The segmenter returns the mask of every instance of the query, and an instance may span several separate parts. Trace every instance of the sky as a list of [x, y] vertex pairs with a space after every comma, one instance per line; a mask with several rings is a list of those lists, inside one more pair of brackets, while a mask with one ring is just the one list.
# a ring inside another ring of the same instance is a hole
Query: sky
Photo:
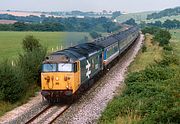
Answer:
[[34, 11], [70, 11], [74, 10], [89, 11], [100, 11], [105, 10], [110, 11], [121, 11], [130, 13], [137, 12], [147, 11], [158, 10], [162, 10], [167, 8], [171, 8], [175, 7], [180, 6], [180, 0], [0, 0], [0, 10], [15, 10]]

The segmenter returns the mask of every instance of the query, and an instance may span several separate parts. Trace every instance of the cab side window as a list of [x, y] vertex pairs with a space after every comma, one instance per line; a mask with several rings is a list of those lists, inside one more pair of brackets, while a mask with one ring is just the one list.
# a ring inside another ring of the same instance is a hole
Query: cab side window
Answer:
[[79, 69], [79, 64], [76, 62], [74, 65], [74, 72], [77, 72]]

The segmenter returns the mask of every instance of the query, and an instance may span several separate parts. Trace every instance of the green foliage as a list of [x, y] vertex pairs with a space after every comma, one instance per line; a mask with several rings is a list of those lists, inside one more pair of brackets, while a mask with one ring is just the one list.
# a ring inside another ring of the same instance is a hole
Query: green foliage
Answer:
[[43, 48], [39, 42], [40, 41], [32, 36], [26, 36], [26, 37], [23, 41], [23, 45], [24, 53], [19, 55], [18, 63], [23, 72], [23, 76], [28, 84], [36, 83], [39, 79], [40, 80], [39, 74], [40, 66], [42, 62], [45, 57], [47, 50], [46, 48]]
[[42, 45], [38, 43], [40, 42], [32, 36], [27, 36], [23, 41], [23, 43], [24, 53], [19, 55], [19, 57], [17, 61], [13, 67], [8, 61], [3, 61], [0, 65], [0, 100], [1, 100], [13, 103], [16, 102], [24, 96], [29, 89], [28, 88], [32, 86], [36, 85], [36, 84], [40, 77], [39, 76], [40, 73], [39, 72], [40, 66], [46, 54], [46, 52], [47, 50], [41, 46]]
[[174, 54], [171, 54], [174, 52], [170, 51], [164, 51], [167, 53], [163, 55], [163, 60], [157, 63], [158, 64], [161, 66], [170, 66], [171, 64], [178, 65], [180, 64], [178, 57]]
[[130, 19], [124, 22], [124, 24], [130, 25], [137, 26], [137, 24], [133, 18]]
[[[165, 124], [174, 123], [180, 123], [179, 92], [180, 84], [179, 86], [180, 74], [180, 69], [178, 65], [174, 63], [176, 56], [170, 56], [169, 50], [167, 54], [165, 51], [165, 55], [162, 61], [154, 65], [149, 66], [144, 70], [137, 72], [130, 73], [125, 80], [127, 86], [122, 95], [116, 96], [116, 98], [111, 102], [103, 113], [100, 119], [99, 123], [113, 123], [117, 118], [121, 118], [129, 120], [134, 119], [134, 122], [139, 123], [161, 123]], [[170, 65], [175, 64], [175, 67]]]
[[16, 67], [12, 67], [12, 66], [7, 60], [3, 62], [0, 65], [0, 100], [8, 101], [12, 103], [16, 102], [18, 100], [22, 97], [24, 93], [26, 88], [27, 88], [26, 84], [24, 82], [23, 77], [21, 77], [21, 70], [20, 70]]
[[177, 19], [171, 20], [167, 19], [163, 24], [163, 27], [167, 28], [167, 29], [180, 28], [180, 21], [176, 20]]
[[150, 27], [146, 27], [141, 30], [143, 34], [149, 33], [150, 34], [154, 34], [160, 30], [160, 28], [151, 26]]
[[147, 15], [147, 19], [154, 19], [161, 18], [167, 16], [179, 15], [180, 13], [180, 7], [175, 7], [177, 8], [172, 8], [163, 10], [157, 13], [156, 12], [151, 14]]
[[173, 49], [170, 45], [166, 45], [162, 48], [167, 51], [172, 51]]
[[147, 48], [145, 44], [143, 44], [142, 49], [142, 51], [143, 53], [147, 51]]
[[93, 31], [89, 33], [92, 38], [95, 39], [101, 37], [102, 35], [94, 31]]
[[124, 82], [128, 82], [130, 85], [130, 83], [139, 82], [144, 82], [152, 80], [154, 81], [157, 80], [166, 80], [174, 76], [175, 72], [174, 74], [174, 70], [168, 67], [160, 66], [160, 64], [164, 64], [163, 63], [159, 63], [159, 65], [154, 66], [156, 65], [153, 65], [148, 67], [144, 70], [139, 72], [130, 73], [128, 76], [127, 80]]
[[169, 40], [171, 39], [171, 34], [166, 30], [161, 30], [163, 29], [159, 30], [159, 31], [155, 33], [155, 35], [153, 39], [155, 40], [153, 41], [158, 41], [160, 46], [163, 46], [169, 44]]
[[38, 39], [35, 38], [31, 35], [26, 36], [23, 40], [22, 45], [24, 51], [29, 52], [27, 51], [31, 52], [36, 49], [40, 49], [40, 47], [42, 47], [39, 42]]
[[156, 21], [153, 23], [154, 22], [148, 23], [145, 25], [149, 26], [162, 27], [168, 29], [176, 29], [180, 28], [180, 21], [175, 19], [173, 20], [168, 19], [166, 20], [162, 23], [161, 21]]
[[112, 19], [114, 19], [119, 16], [123, 14], [119, 11], [116, 11], [112, 13]]
[[[32, 23], [32, 18], [26, 17], [23, 18], [19, 17], [15, 17], [15, 20], [19, 21], [13, 24], [9, 24], [3, 25], [5, 24], [0, 24], [0, 31], [68, 31], [73, 32], [71, 31], [78, 32], [89, 32], [94, 30], [100, 32], [112, 32], [118, 30], [119, 30], [120, 26], [114, 22], [113, 22], [108, 18], [104, 17], [96, 18], [77, 18], [73, 17], [65, 18], [47, 17], [38, 17], [39, 19], [35, 20], [37, 19], [33, 20], [36, 22]], [[30, 21], [29, 22], [29, 23], [26, 22]]]
[[153, 35], [154, 35], [154, 36], [153, 40], [159, 42], [159, 45], [162, 46], [167, 46], [165, 45], [169, 44], [169, 40], [171, 39], [171, 33], [170, 35], [169, 31], [156, 27], [144, 27], [146, 28], [142, 29], [142, 33], [145, 34], [145, 33], [149, 33]]

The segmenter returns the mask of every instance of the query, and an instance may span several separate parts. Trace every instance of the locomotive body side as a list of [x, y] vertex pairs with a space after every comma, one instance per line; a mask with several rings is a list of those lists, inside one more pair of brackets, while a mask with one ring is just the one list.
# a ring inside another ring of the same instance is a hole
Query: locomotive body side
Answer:
[[102, 50], [101, 50], [99, 51], [98, 51], [94, 53], [85, 59], [81, 60], [81, 65], [80, 63], [81, 69], [81, 84], [87, 83], [88, 80], [92, 78], [98, 73], [102, 70]]

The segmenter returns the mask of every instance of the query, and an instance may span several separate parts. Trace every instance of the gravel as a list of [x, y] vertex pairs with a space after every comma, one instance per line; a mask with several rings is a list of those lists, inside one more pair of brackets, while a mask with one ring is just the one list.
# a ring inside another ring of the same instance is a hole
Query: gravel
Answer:
[[110, 69], [108, 73], [105, 75], [98, 81], [96, 83], [92, 88], [88, 91], [65, 112], [61, 118], [58, 118], [56, 122], [54, 123], [60, 124], [58, 123], [79, 124], [96, 124], [103, 111], [106, 107], [109, 101], [115, 96], [118, 91], [117, 89], [118, 89], [122, 88], [124, 84], [123, 82], [127, 69], [127, 68], [134, 59], [142, 45], [144, 38], [142, 34], [140, 38], [132, 47], [119, 61], [115, 66]]

